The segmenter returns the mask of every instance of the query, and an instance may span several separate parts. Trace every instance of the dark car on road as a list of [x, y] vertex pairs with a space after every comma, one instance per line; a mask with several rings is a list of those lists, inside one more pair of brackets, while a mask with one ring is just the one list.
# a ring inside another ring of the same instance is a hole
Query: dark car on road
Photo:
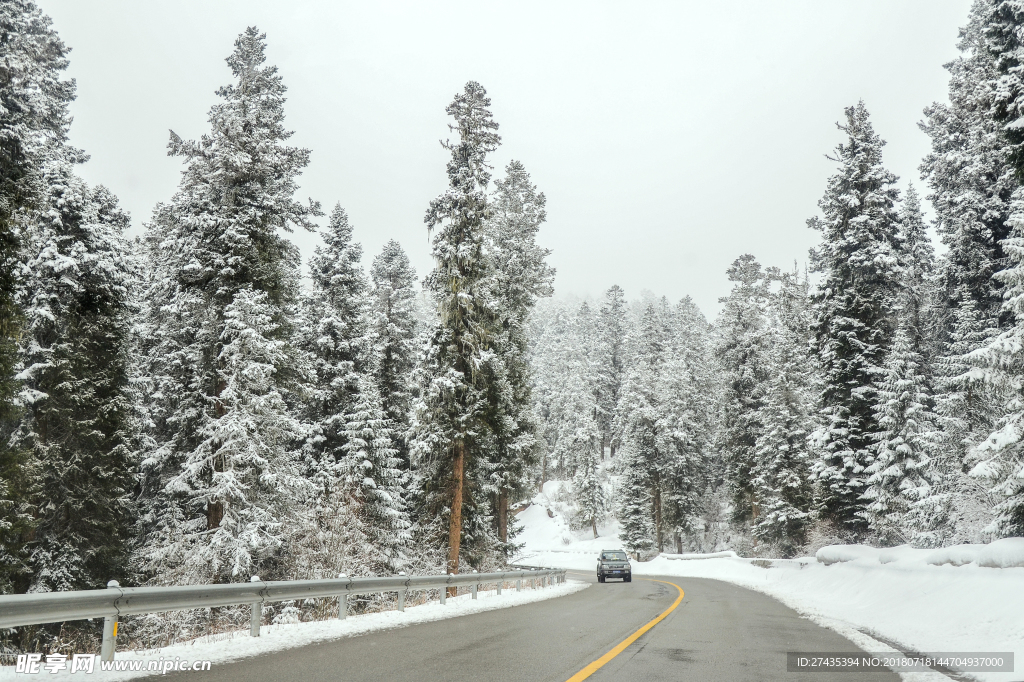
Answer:
[[620, 578], [625, 582], [631, 582], [631, 566], [627, 554], [621, 550], [603, 550], [599, 556], [597, 568], [597, 577], [599, 582], [605, 582], [607, 578]]

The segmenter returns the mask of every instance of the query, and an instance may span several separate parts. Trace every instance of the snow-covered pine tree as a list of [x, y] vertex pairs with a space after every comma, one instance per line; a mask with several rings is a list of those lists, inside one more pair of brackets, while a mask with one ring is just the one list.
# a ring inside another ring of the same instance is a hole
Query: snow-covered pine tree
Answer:
[[888, 545], [904, 544], [913, 539], [915, 506], [930, 495], [934, 476], [930, 461], [935, 439], [935, 417], [931, 408], [932, 397], [921, 354], [915, 348], [915, 331], [909, 328], [913, 317], [912, 310], [901, 311], [902, 322], [897, 331], [885, 365], [883, 378], [880, 382], [876, 410], [879, 429], [874, 460], [865, 470], [869, 476], [864, 497], [867, 501], [866, 517], [881, 542]]
[[756, 504], [752, 530], [756, 540], [774, 545], [784, 555], [793, 555], [804, 542], [806, 525], [811, 521], [812, 491], [810, 481], [811, 457], [808, 440], [813, 424], [813, 414], [816, 401], [814, 361], [809, 352], [811, 313], [809, 302], [809, 282], [797, 272], [781, 273], [772, 267], [766, 275], [779, 283], [779, 290], [770, 296], [763, 352], [767, 370], [759, 407], [752, 421], [760, 427], [754, 442], [754, 465], [750, 473], [752, 496]]
[[[495, 315], [494, 302], [487, 298], [490, 266], [485, 251], [485, 221], [489, 214], [487, 190], [491, 172], [486, 157], [500, 144], [484, 87], [471, 80], [446, 109], [456, 122], [449, 127], [459, 138], [442, 144], [452, 155], [447, 167], [449, 189], [431, 202], [424, 221], [434, 233], [432, 241], [435, 268], [425, 281], [437, 307], [438, 319], [429, 337], [422, 368], [424, 386], [416, 410], [414, 458], [419, 460], [426, 520], [447, 525], [448, 570], [458, 573], [464, 529], [483, 527], [477, 510], [486, 500], [477, 499], [474, 491], [483, 462], [482, 437], [486, 437], [485, 396], [481, 387], [483, 367], [496, 359], [490, 348]], [[486, 537], [475, 536], [480, 543], [486, 543]]]
[[651, 512], [653, 503], [649, 478], [645, 470], [647, 466], [646, 451], [653, 450], [653, 443], [638, 442], [632, 439], [623, 443], [623, 451], [617, 463], [621, 476], [615, 491], [616, 501], [616, 516], [620, 523], [620, 531], [619, 538], [627, 550], [638, 554], [649, 551], [655, 547], [655, 523]]
[[395, 445], [404, 470], [410, 469], [408, 434], [412, 404], [413, 375], [418, 351], [416, 343], [416, 277], [407, 255], [397, 241], [390, 240], [374, 260], [371, 267], [372, 290], [370, 297], [370, 315], [369, 330], [371, 345], [370, 362], [386, 417], [390, 420], [395, 434]]
[[980, 10], [985, 13], [982, 31], [987, 49], [995, 59], [995, 75], [983, 84], [993, 90], [992, 113], [993, 119], [1002, 126], [1002, 132], [1009, 144], [1008, 155], [1009, 161], [1015, 168], [1019, 178], [1024, 176], [1024, 6], [1017, 0], [989, 0]]
[[[140, 373], [149, 379], [149, 434], [142, 469], [140, 569], [154, 580], [200, 581], [238, 576], [272, 552], [277, 544], [285, 486], [269, 491], [262, 484], [290, 479], [288, 447], [281, 439], [296, 432], [286, 400], [308, 372], [291, 342], [298, 294], [298, 251], [278, 230], [315, 229], [311, 219], [320, 214], [319, 205], [295, 202], [296, 179], [309, 160], [309, 151], [285, 145], [291, 134], [282, 124], [286, 89], [275, 67], [265, 65], [265, 36], [252, 26], [239, 36], [227, 62], [238, 82], [217, 91], [222, 101], [210, 109], [211, 132], [197, 142], [187, 142], [172, 133], [168, 152], [187, 161], [178, 190], [169, 204], [158, 206], [146, 237], [150, 272], [142, 327], [144, 360]], [[251, 466], [232, 475], [260, 485], [250, 493], [225, 488], [228, 457], [246, 459], [252, 452]], [[216, 441], [231, 423], [266, 424], [269, 433], [235, 432], [230, 445]], [[227, 401], [223, 394], [232, 379], [246, 390]], [[239, 365], [251, 349], [254, 375], [248, 378]], [[226, 517], [232, 525], [222, 532], [219, 527]], [[264, 529], [276, 534], [256, 538]], [[251, 335], [253, 345], [242, 344]]]
[[488, 257], [493, 267], [490, 293], [498, 318], [492, 344], [503, 368], [503, 382], [492, 382], [489, 392], [492, 404], [488, 412], [493, 435], [488, 480], [495, 490], [493, 509], [498, 540], [507, 544], [509, 537], [509, 503], [526, 492], [528, 469], [535, 463], [539, 446], [536, 421], [532, 410], [530, 368], [528, 360], [527, 329], [528, 319], [538, 300], [553, 293], [554, 270], [545, 262], [551, 251], [537, 246], [536, 235], [546, 218], [544, 193], [538, 192], [522, 162], [511, 161], [505, 169], [505, 178], [496, 181], [489, 219], [486, 223], [488, 242]]
[[662, 505], [663, 523], [666, 529], [671, 529], [677, 552], [682, 552], [683, 538], [692, 535], [696, 529], [695, 522], [702, 505], [701, 497], [708, 482], [708, 462], [710, 439], [716, 427], [718, 382], [711, 359], [713, 355], [710, 334], [710, 324], [688, 296], [677, 304], [670, 314], [671, 338], [668, 355], [655, 390], [659, 409], [657, 445], [664, 458]]
[[1024, 374], [1024, 262], [1024, 211], [1016, 212], [1010, 217], [1014, 232], [1002, 242], [1011, 265], [994, 276], [1004, 284], [1004, 309], [1014, 322], [984, 347], [971, 352], [967, 358], [976, 373], [1001, 396], [1006, 396], [996, 428], [987, 439], [974, 448], [969, 455], [972, 476], [985, 481], [991, 486], [991, 492], [998, 501], [995, 510], [998, 516], [996, 523], [987, 528], [988, 532], [1003, 535], [1019, 535], [1024, 533], [1024, 449], [1020, 446], [1024, 428], [1024, 383], [1021, 379]]
[[358, 383], [358, 392], [349, 411], [345, 416], [343, 452], [344, 456], [340, 463], [345, 493], [355, 508], [355, 514], [361, 532], [368, 542], [364, 549], [372, 569], [378, 574], [394, 572], [404, 567], [406, 560], [404, 551], [411, 539], [410, 524], [403, 494], [403, 480], [402, 461], [395, 446], [396, 435], [384, 410], [376, 384], [370, 376], [364, 376]]
[[603, 518], [606, 506], [605, 496], [598, 469], [599, 461], [595, 439], [591, 438], [587, 444], [577, 456], [577, 468], [576, 475], [573, 480], [573, 497], [576, 504], [576, 524], [584, 525], [591, 527], [595, 540], [598, 536], [598, 521]]
[[746, 254], [736, 260], [727, 271], [728, 277], [734, 284], [729, 296], [721, 299], [723, 306], [716, 325], [718, 337], [716, 355], [722, 368], [723, 391], [722, 417], [718, 436], [719, 446], [726, 460], [726, 476], [733, 493], [734, 522], [756, 522], [759, 514], [759, 502], [755, 495], [754, 478], [758, 460], [757, 444], [763, 430], [761, 410], [771, 370], [768, 359], [770, 338], [767, 330], [770, 280], [752, 255]]
[[304, 427], [289, 414], [284, 394], [277, 386], [277, 377], [294, 360], [286, 341], [278, 338], [280, 311], [266, 292], [247, 288], [237, 291], [232, 302], [225, 307], [217, 376], [222, 389], [215, 400], [214, 418], [207, 421], [198, 435], [202, 439], [194, 452], [190, 453], [183, 470], [167, 484], [169, 488], [189, 491], [194, 496], [218, 503], [220, 516], [211, 533], [192, 538], [193, 546], [184, 568], [186, 575], [207, 574], [216, 581], [245, 578], [281, 545], [282, 525], [290, 514], [290, 506], [303, 487], [295, 453], [289, 447], [304, 435]]
[[[619, 518], [623, 526], [620, 537], [627, 546], [639, 551], [641, 539], [638, 534], [642, 529], [651, 528], [650, 543], [660, 552], [663, 548], [666, 536], [663, 496], [667, 486], [666, 470], [671, 459], [659, 431], [659, 423], [662, 417], [657, 389], [669, 354], [669, 338], [666, 307], [649, 303], [644, 311], [632, 342], [637, 351], [624, 387], [618, 410], [620, 422], [617, 427], [623, 446], [629, 452], [619, 465], [624, 484], [619, 489]], [[636, 501], [620, 497], [637, 495], [648, 503], [645, 508], [636, 505]], [[645, 523], [622, 515], [645, 514], [649, 520]], [[642, 486], [645, 493], [638, 492]]]
[[1010, 143], [1002, 132], [1003, 124], [993, 117], [998, 68], [986, 32], [993, 0], [975, 0], [957, 46], [962, 55], [945, 66], [950, 73], [949, 104], [933, 104], [925, 110], [927, 121], [921, 126], [932, 139], [932, 150], [920, 168], [932, 191], [930, 197], [936, 213], [936, 229], [946, 249], [937, 269], [941, 349], [934, 363], [936, 410], [941, 428], [942, 446], [936, 449], [932, 463], [941, 476], [928, 501], [931, 528], [926, 539], [920, 532], [915, 542], [933, 545], [982, 540], [978, 532], [988, 524], [989, 499], [977, 482], [964, 475], [968, 453], [994, 430], [1002, 399], [972, 370], [967, 356], [1007, 327], [1010, 321], [1002, 309], [1002, 282], [992, 276], [1007, 265], [1002, 240], [1009, 236], [1011, 199], [1020, 182], [1009, 158]]
[[992, 53], [985, 30], [993, 0], [975, 0], [957, 46], [962, 55], [944, 67], [950, 72], [949, 104], [935, 103], [925, 109], [926, 120], [921, 127], [931, 137], [932, 150], [924, 159], [921, 170], [932, 191], [929, 197], [936, 212], [936, 230], [947, 249], [939, 269], [939, 278], [947, 309], [951, 311], [963, 305], [971, 305], [992, 329], [998, 328], [1002, 301], [1000, 282], [993, 280], [992, 275], [1006, 264], [1001, 242], [1009, 233], [1010, 199], [1019, 184], [1008, 158], [1010, 145], [1001, 131], [1002, 125], [993, 119], [994, 93], [993, 83], [998, 77], [995, 57]]
[[534, 410], [539, 420], [539, 433], [543, 437], [544, 453], [541, 463], [540, 486], [551, 477], [573, 478], [576, 471], [577, 452], [582, 448], [593, 447], [591, 440], [594, 434], [593, 416], [595, 407], [589, 388], [594, 380], [579, 334], [579, 316], [563, 305], [552, 307], [550, 316], [537, 336], [531, 359], [533, 385], [532, 398], [535, 404]]
[[901, 272], [896, 177], [882, 166], [881, 152], [884, 143], [873, 130], [863, 101], [846, 109], [846, 123], [838, 126], [850, 139], [837, 147], [835, 159], [840, 169], [829, 179], [826, 192], [819, 205], [824, 215], [808, 220], [809, 227], [822, 233], [822, 244], [811, 252], [813, 269], [823, 276], [816, 295], [815, 346], [823, 377], [820, 418], [823, 422], [816, 436], [821, 455], [813, 470], [820, 490], [817, 504], [820, 515], [856, 536], [867, 531], [862, 495], [866, 486], [866, 468], [871, 465], [878, 426], [875, 407], [879, 404], [876, 382], [891, 344]]
[[359, 264], [362, 254], [362, 247], [353, 241], [353, 229], [344, 210], [339, 203], [332, 211], [327, 228], [321, 234], [324, 244], [317, 247], [309, 264], [311, 290], [303, 302], [302, 346], [312, 360], [316, 378], [300, 411], [313, 428], [305, 448], [307, 475], [315, 481], [320, 492], [328, 495], [332, 469], [343, 457], [346, 415], [353, 406], [360, 376], [367, 370], [366, 305], [367, 282]]
[[117, 206], [117, 199], [103, 187], [89, 188], [66, 163], [55, 163], [41, 175], [50, 192], [36, 210], [25, 213], [25, 273], [21, 295], [26, 323], [20, 345], [22, 421], [16, 439], [30, 454], [27, 470], [27, 495], [33, 518], [33, 529], [27, 545], [33, 592], [97, 588], [112, 578], [124, 578], [133, 480], [132, 443], [134, 427], [129, 385], [129, 346], [133, 309], [131, 292], [136, 272], [124, 234], [130, 218]]
[[922, 368], [930, 382], [932, 360], [935, 353], [935, 321], [931, 313], [936, 298], [934, 277], [935, 267], [934, 248], [928, 235], [919, 197], [914, 187], [910, 185], [899, 209], [900, 259], [903, 265], [902, 290], [899, 295], [901, 307], [900, 316], [911, 338], [913, 349], [921, 355]]
[[[1024, 420], [1021, 392], [1024, 364], [1020, 349], [1024, 303], [1024, 191], [1019, 186], [1014, 189], [1007, 223], [1011, 232], [1000, 243], [1006, 256], [1005, 268], [993, 275], [994, 283], [1003, 286], [1002, 324], [997, 334], [984, 346], [970, 353], [964, 358], [974, 370], [966, 374], [964, 384], [971, 386], [971, 379], [981, 377], [1001, 405], [996, 413], [1000, 415], [991, 434], [968, 452], [967, 461], [971, 466], [970, 475], [986, 483], [996, 501], [997, 520], [984, 529], [988, 534], [1017, 535], [1024, 533], [1024, 457], [1020, 444]], [[1006, 143], [1007, 159], [1015, 171], [1018, 183], [1024, 174], [1024, 82], [1021, 71], [1024, 60], [1024, 5], [1008, 0], [992, 0], [983, 11], [981, 41], [995, 61], [995, 71], [978, 86], [992, 90], [991, 116]], [[965, 419], [958, 424], [971, 423]]]
[[20, 383], [14, 378], [23, 319], [17, 300], [22, 253], [21, 239], [16, 222], [19, 209], [41, 205], [46, 198], [46, 187], [40, 176], [48, 159], [82, 160], [85, 156], [67, 144], [67, 135], [71, 120], [67, 105], [75, 98], [75, 82], [60, 78], [68, 65], [68, 50], [51, 26], [51, 21], [31, 0], [14, 0], [0, 4], [0, 95], [0, 593], [25, 590], [28, 573], [23, 546], [31, 519], [25, 507], [25, 452], [10, 438], [19, 421], [20, 411], [15, 403]]
[[598, 385], [599, 426], [602, 436], [602, 459], [604, 455], [604, 447], [610, 447], [610, 454], [614, 456], [617, 443], [613, 428], [616, 418], [616, 408], [625, 376], [625, 342], [627, 330], [626, 305], [623, 289], [614, 284], [606, 293], [599, 312], [599, 322]]

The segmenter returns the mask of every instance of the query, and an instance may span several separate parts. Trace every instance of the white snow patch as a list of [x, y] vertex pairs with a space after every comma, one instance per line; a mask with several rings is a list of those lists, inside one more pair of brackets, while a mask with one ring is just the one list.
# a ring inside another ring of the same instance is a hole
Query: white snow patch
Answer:
[[975, 562], [978, 566], [996, 568], [1024, 567], [1024, 538], [1017, 537], [1015, 538], [1007, 538], [995, 541], [987, 545], [982, 546], [978, 551]]
[[[565, 583], [548, 587], [531, 589], [525, 584], [522, 592], [506, 588], [500, 596], [493, 590], [479, 592], [477, 601], [467, 594], [448, 598], [445, 607], [436, 602], [406, 608], [403, 613], [396, 610], [350, 616], [345, 619], [262, 626], [260, 638], [250, 637], [247, 630], [214, 635], [153, 650], [116, 652], [116, 660], [141, 660], [147, 663], [162, 658], [166, 660], [211, 661], [214, 667], [240, 659], [323, 642], [422, 623], [532, 603], [575, 593], [590, 587], [589, 583], [568, 579]], [[94, 674], [85, 679], [121, 680], [152, 675], [153, 671], [127, 672], [100, 672], [97, 658]], [[15, 666], [4, 666], [0, 671], [0, 680], [25, 680], [27, 675], [15, 673]], [[39, 674], [47, 679], [78, 679], [83, 676], [65, 670], [52, 674], [42, 670]]]
[[661, 556], [669, 560], [697, 560], [717, 558], [736, 558], [739, 556], [733, 551], [722, 551], [724, 552], [719, 552], [704, 554], [672, 554], [662, 553]]
[[881, 551], [879, 549], [861, 545], [832, 545], [820, 548], [816, 554], [817, 560], [826, 565], [861, 560], [877, 560]]

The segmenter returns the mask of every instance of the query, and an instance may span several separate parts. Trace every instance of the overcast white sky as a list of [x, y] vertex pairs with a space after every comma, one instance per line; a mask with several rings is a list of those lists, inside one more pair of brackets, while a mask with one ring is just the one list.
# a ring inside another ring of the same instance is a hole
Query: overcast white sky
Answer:
[[[645, 289], [677, 299], [689, 294], [711, 316], [730, 287], [723, 272], [739, 254], [751, 252], [765, 265], [803, 264], [818, 235], [805, 226], [835, 165], [824, 157], [842, 137], [835, 127], [844, 107], [863, 97], [887, 146], [884, 161], [891, 170], [922, 188], [917, 169], [929, 141], [917, 127], [924, 105], [946, 98], [947, 75], [941, 65], [956, 56], [957, 29], [966, 19], [971, 0], [847, 0], [695, 2], [438, 2], [38, 0], [72, 50], [70, 74], [79, 81], [71, 140], [93, 156], [81, 173], [91, 182], [107, 184], [120, 198], [138, 231], [156, 203], [170, 198], [178, 182], [181, 161], [165, 156], [169, 128], [189, 139], [203, 134], [216, 88], [232, 80], [225, 61], [239, 32], [254, 24], [267, 33], [269, 62], [278, 66], [290, 93], [286, 119], [295, 144], [313, 149], [312, 163], [302, 177], [300, 197], [313, 196], [328, 210], [338, 201], [348, 210], [368, 262], [391, 237], [403, 243], [421, 277], [432, 267], [423, 215], [430, 199], [445, 189], [446, 105], [467, 80], [478, 80], [488, 89], [504, 145], [494, 158], [497, 175], [510, 159], [521, 159], [548, 200], [548, 221], [539, 238], [552, 252], [559, 293], [596, 296], [616, 282], [633, 298]], [[319, 238], [297, 233], [293, 237], [308, 257]]]

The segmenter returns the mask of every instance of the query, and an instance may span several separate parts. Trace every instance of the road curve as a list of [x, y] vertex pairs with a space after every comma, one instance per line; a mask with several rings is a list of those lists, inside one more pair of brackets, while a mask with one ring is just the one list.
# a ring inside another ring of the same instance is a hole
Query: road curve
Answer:
[[[329, 682], [412, 681], [471, 682], [565, 682], [671, 606], [680, 593], [673, 585], [635, 577], [633, 582], [597, 584], [592, 575], [572, 572], [569, 577], [596, 583], [589, 588], [569, 596], [306, 646], [213, 667], [201, 676], [205, 682]], [[786, 670], [786, 651], [860, 651], [856, 646], [837, 634], [800, 617], [796, 612], [760, 593], [712, 579], [656, 578], [679, 585], [686, 593], [679, 607], [588, 678], [592, 682], [643, 680], [761, 681], [794, 679]], [[800, 682], [850, 681], [849, 673], [799, 673]], [[898, 682], [894, 672], [858, 675], [858, 681]], [[195, 680], [195, 672], [163, 675], [164, 680]]]

